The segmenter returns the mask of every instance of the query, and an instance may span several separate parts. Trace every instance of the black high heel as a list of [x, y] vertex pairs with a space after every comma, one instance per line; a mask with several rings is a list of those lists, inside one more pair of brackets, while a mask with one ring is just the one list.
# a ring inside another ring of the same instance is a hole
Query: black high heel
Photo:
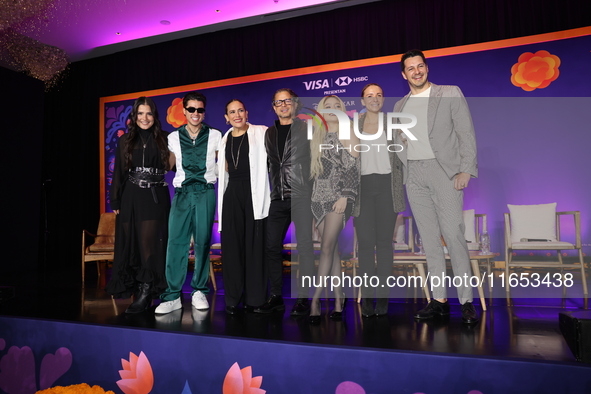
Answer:
[[[309, 315], [308, 320], [309, 324], [312, 325], [319, 325], [321, 321], [321, 316], [320, 314], [318, 315]], [[317, 300], [318, 306], [318, 310], [321, 312], [320, 300]]]
[[342, 320], [345, 314], [345, 307], [347, 302], [347, 298], [343, 292], [342, 302], [342, 306], [341, 311], [335, 311], [333, 310], [329, 316], [330, 320], [340, 321]]

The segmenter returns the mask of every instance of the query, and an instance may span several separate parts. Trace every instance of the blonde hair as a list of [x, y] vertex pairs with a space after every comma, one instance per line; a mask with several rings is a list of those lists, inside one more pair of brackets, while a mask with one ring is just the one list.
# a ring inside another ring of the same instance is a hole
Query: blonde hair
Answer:
[[[311, 156], [310, 179], [317, 179], [323, 172], [323, 167], [321, 159], [322, 153], [320, 150], [320, 145], [323, 144], [327, 132], [324, 121], [319, 125], [315, 122], [313, 129], [313, 136], [310, 143], [311, 151]], [[330, 95], [321, 99], [317, 106], [317, 110], [325, 109], [325, 103], [327, 99], [334, 98], [341, 104], [341, 111], [346, 112], [346, 108], [344, 103], [338, 96]]]

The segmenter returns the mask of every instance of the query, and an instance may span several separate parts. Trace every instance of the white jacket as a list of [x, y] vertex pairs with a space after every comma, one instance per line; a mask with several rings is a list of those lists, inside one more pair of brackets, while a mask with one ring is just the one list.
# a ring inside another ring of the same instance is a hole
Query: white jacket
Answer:
[[[266, 126], [254, 125], [249, 124], [247, 135], [249, 147], [250, 178], [254, 218], [256, 220], [265, 219], [268, 215], [270, 204], [270, 185], [267, 167], [267, 154], [265, 146], [265, 138]], [[222, 232], [222, 224], [223, 196], [227, 187], [229, 175], [226, 169], [226, 161], [225, 152], [228, 136], [234, 128], [230, 128], [220, 141], [218, 159], [217, 163], [219, 176], [218, 191], [218, 231]]]

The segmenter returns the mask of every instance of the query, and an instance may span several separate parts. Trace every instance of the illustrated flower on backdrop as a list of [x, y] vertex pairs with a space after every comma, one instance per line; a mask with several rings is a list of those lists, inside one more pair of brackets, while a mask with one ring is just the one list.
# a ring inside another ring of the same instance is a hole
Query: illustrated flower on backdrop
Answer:
[[154, 384], [154, 380], [152, 368], [148, 359], [142, 350], [138, 356], [131, 352], [130, 351], [129, 360], [121, 359], [123, 370], [118, 371], [122, 380], [116, 382], [120, 389], [126, 394], [146, 394], [151, 392]]
[[265, 390], [260, 389], [263, 378], [262, 376], [252, 377], [252, 370], [251, 366], [240, 369], [239, 365], [236, 361], [228, 371], [224, 380], [222, 394], [265, 394]]
[[[8, 351], [0, 360], [0, 389], [9, 394], [28, 393], [33, 393], [37, 391], [37, 385], [35, 355], [30, 347], [26, 346], [20, 348], [16, 346], [11, 346]], [[66, 348], [62, 347], [57, 349], [55, 354], [47, 353], [41, 361], [39, 372], [39, 389], [45, 389], [51, 387], [55, 381], [65, 374], [70, 368], [72, 364], [72, 353]], [[5, 349], [6, 343], [4, 339], [0, 339], [0, 351]]]
[[172, 102], [171, 106], [167, 110], [167, 119], [166, 117], [167, 122], [175, 128], [179, 127], [186, 123], [186, 117], [184, 116], [183, 98], [175, 98]]
[[511, 82], [516, 86], [521, 88], [526, 91], [531, 91], [548, 87], [550, 83], [557, 79], [559, 75], [559, 67], [561, 62], [559, 57], [551, 54], [548, 51], [542, 50], [535, 53], [528, 52], [524, 53], [518, 58], [518, 62], [511, 67]]

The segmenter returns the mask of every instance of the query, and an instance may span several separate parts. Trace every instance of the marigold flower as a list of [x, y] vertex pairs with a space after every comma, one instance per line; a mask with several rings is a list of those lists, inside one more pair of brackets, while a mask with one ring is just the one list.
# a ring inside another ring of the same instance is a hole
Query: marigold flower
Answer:
[[92, 386], [92, 387], [85, 383], [74, 385], [63, 387], [65, 386], [58, 386], [51, 388], [39, 391], [35, 394], [116, 394], [112, 391], [105, 391], [104, 389], [97, 385]]
[[551, 54], [547, 51], [541, 50], [534, 54], [530, 52], [523, 53], [518, 59], [518, 63], [514, 64], [511, 70], [511, 81], [515, 86], [520, 87], [526, 91], [531, 91], [538, 89], [546, 88], [552, 82], [558, 78], [559, 74], [559, 67], [561, 62], [559, 57]]
[[175, 98], [172, 102], [171, 106], [167, 110], [167, 116], [166, 121], [174, 127], [177, 128], [181, 126], [186, 123], [186, 118], [184, 112], [183, 102], [182, 98]]

